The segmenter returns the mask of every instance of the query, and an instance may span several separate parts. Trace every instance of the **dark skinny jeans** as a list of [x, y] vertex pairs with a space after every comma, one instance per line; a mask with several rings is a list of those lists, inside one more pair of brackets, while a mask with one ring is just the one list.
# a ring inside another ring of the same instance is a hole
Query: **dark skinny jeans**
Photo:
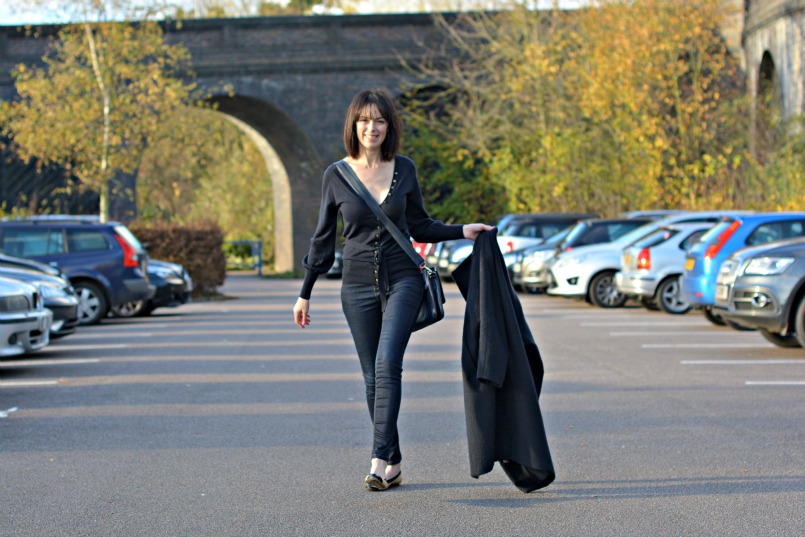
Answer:
[[344, 284], [341, 291], [342, 307], [351, 331], [358, 355], [365, 383], [367, 404], [374, 428], [372, 457], [384, 460], [391, 464], [399, 464], [402, 460], [397, 429], [397, 419], [400, 411], [402, 368], [403, 356], [411, 335], [411, 331], [423, 294], [423, 282], [421, 277], [405, 277], [390, 283], [385, 311], [381, 311], [380, 294], [372, 284]]

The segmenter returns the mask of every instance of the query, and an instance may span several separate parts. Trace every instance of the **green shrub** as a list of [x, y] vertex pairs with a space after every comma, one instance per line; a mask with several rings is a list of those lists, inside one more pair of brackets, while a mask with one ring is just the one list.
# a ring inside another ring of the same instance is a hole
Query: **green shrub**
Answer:
[[145, 243], [151, 258], [182, 264], [195, 282], [193, 295], [197, 297], [217, 294], [217, 288], [224, 283], [226, 271], [226, 258], [223, 252], [223, 233], [216, 223], [209, 221], [186, 225], [168, 223], [162, 223], [143, 226], [133, 222], [129, 227], [141, 242]]

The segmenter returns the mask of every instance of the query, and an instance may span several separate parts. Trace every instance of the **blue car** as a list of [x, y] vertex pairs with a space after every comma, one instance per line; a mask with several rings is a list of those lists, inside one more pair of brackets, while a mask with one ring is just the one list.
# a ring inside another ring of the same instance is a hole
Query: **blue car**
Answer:
[[688, 251], [684, 273], [680, 280], [682, 299], [703, 310], [706, 318], [715, 324], [722, 325], [726, 323], [712, 307], [716, 301], [716, 283], [721, 264], [734, 252], [745, 247], [780, 240], [805, 236], [805, 212], [797, 212], [785, 213], [758, 213], [725, 218], [711, 229]]
[[123, 224], [116, 222], [101, 223], [97, 216], [57, 215], [46, 215], [0, 221], [0, 251], [7, 255], [34, 260], [56, 267], [69, 279], [79, 299], [79, 324], [84, 325], [96, 324], [105, 317], [110, 307], [134, 301], [152, 299], [157, 288], [149, 282], [147, 274], [148, 255], [137, 239]]

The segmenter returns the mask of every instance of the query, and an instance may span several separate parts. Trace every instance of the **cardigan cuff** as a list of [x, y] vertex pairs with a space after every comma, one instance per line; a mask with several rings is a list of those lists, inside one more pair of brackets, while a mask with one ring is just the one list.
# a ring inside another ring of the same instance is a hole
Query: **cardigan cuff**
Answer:
[[307, 269], [305, 275], [304, 281], [300, 292], [299, 297], [309, 301], [313, 287], [318, 277], [318, 273], [314, 272], [311, 270]]

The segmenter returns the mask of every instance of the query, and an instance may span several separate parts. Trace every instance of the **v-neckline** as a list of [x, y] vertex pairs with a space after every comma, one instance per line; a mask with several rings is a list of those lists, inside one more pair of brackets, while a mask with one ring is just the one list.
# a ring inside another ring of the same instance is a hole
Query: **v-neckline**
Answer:
[[394, 187], [396, 175], [396, 169], [397, 159], [395, 155], [393, 163], [391, 178], [388, 187], [379, 202], [372, 192], [362, 180], [355, 170], [349, 162], [345, 161], [348, 166], [352, 169], [358, 179], [364, 187], [370, 194], [373, 200], [377, 203], [382, 207], [383, 204], [387, 199], [391, 193]]

